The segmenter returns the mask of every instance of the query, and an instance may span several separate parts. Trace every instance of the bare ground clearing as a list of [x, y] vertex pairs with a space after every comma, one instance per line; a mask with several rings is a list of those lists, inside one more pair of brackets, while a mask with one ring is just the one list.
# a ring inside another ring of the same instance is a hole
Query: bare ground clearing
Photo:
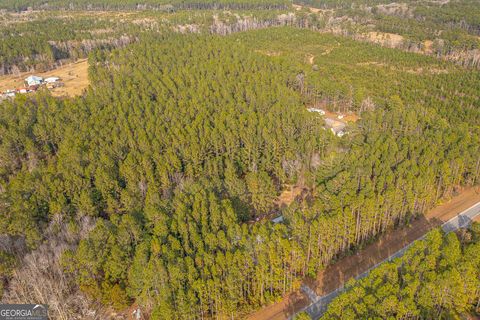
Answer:
[[0, 92], [1, 92], [11, 89], [24, 88], [24, 79], [32, 74], [40, 76], [44, 78], [49, 77], [59, 77], [64, 85], [65, 86], [56, 88], [50, 90], [53, 96], [68, 96], [73, 97], [81, 94], [85, 88], [87, 88], [89, 84], [88, 75], [88, 63], [86, 58], [73, 63], [69, 63], [50, 71], [34, 73], [28, 72], [22, 73], [18, 75], [8, 75], [0, 77]]

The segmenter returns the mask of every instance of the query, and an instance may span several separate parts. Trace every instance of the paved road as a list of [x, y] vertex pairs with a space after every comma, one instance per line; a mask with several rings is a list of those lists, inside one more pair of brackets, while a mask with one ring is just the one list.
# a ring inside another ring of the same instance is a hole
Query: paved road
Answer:
[[[331, 301], [345, 290], [345, 287], [340, 287], [326, 295], [319, 297], [314, 294], [311, 289], [306, 286], [302, 286], [302, 290], [309, 296], [313, 303], [304, 309], [311, 317], [313, 319], [317, 319], [321, 317], [326, 310]], [[460, 214], [446, 222], [442, 225], [442, 229], [447, 233], [469, 225], [473, 221], [475, 217], [480, 216], [480, 201], [478, 203], [460, 213]], [[367, 276], [369, 272], [383, 263], [401, 257], [405, 252], [413, 243], [412, 242], [383, 261], [375, 265], [356, 277], [354, 278], [357, 280], [361, 279]], [[423, 236], [414, 241], [417, 241], [422, 239], [426, 236]]]

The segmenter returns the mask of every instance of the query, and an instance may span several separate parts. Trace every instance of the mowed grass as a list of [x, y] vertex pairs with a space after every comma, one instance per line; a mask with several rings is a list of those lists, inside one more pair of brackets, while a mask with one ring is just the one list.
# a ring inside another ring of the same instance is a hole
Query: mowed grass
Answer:
[[73, 63], [69, 63], [50, 71], [42, 72], [26, 72], [19, 75], [8, 75], [0, 77], [0, 92], [12, 89], [24, 88], [24, 79], [32, 74], [40, 76], [44, 78], [54, 76], [60, 78], [64, 86], [56, 88], [50, 90], [53, 96], [61, 97], [66, 96], [72, 97], [80, 95], [89, 85], [88, 74], [88, 62], [86, 58]]

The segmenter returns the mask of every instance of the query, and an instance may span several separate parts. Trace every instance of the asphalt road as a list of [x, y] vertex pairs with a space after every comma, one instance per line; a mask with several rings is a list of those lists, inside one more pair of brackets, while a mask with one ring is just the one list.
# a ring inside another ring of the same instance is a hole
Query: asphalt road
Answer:
[[[315, 296], [312, 295], [312, 290], [306, 286], [301, 288], [314, 302], [304, 309], [311, 317], [313, 319], [317, 319], [321, 317], [326, 310], [331, 301], [345, 290], [343, 286], [321, 297]], [[442, 229], [447, 233], [454, 231], [460, 228], [468, 226], [473, 221], [475, 217], [480, 216], [480, 202], [479, 202], [462, 212], [442, 225]], [[412, 242], [383, 261], [375, 265], [355, 278], [358, 280], [367, 276], [369, 272], [381, 264], [392, 260], [402, 256], [405, 252], [412, 244]], [[423, 236], [414, 241], [422, 240], [425, 237]]]

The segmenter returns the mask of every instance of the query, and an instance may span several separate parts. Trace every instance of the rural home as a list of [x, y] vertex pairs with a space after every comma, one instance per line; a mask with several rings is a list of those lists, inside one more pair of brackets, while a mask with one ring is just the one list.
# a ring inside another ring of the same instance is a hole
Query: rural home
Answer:
[[43, 79], [44, 78], [32, 75], [25, 79], [25, 85], [28, 87], [33, 86], [37, 86], [42, 84], [43, 83]]

